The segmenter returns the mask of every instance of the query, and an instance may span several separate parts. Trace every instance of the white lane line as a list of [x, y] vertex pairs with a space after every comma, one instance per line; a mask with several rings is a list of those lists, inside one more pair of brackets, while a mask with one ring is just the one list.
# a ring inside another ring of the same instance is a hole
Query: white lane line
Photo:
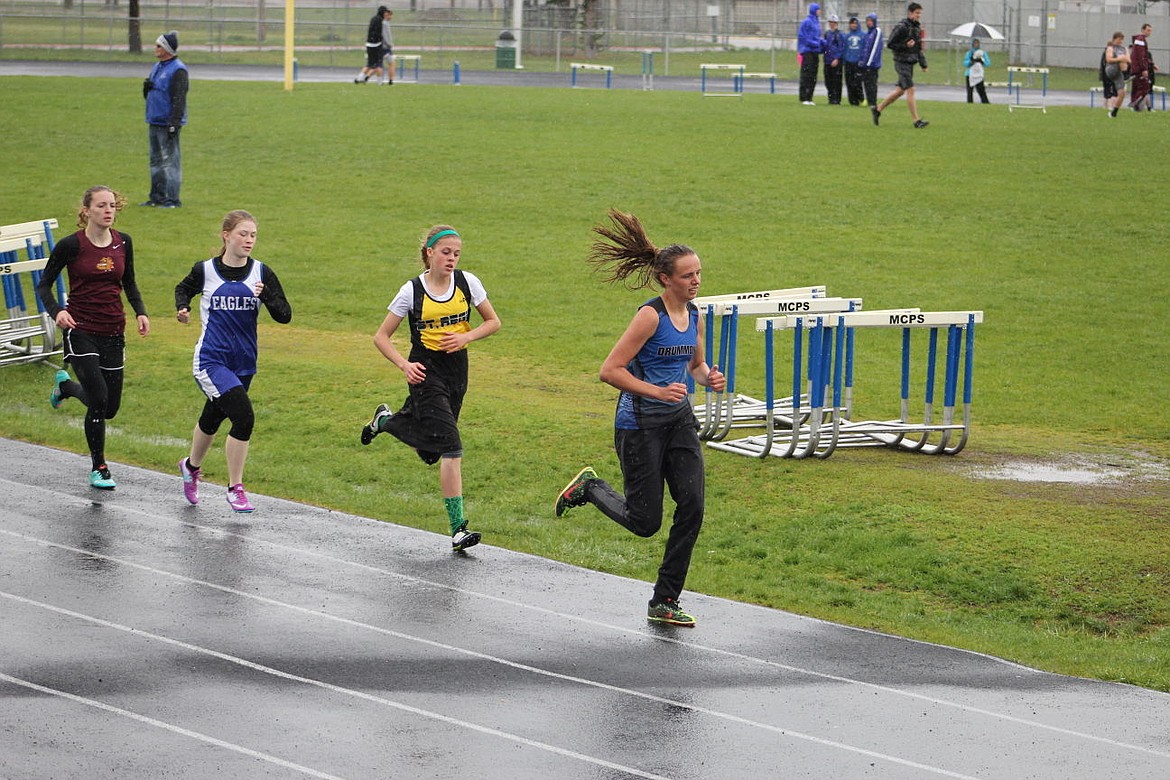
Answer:
[[[33, 543], [107, 561], [190, 584], [209, 588], [238, 597], [285, 609], [455, 654], [459, 654], [560, 681], [577, 684], [675, 707], [784, 736], [950, 777], [972, 780], [969, 776], [891, 755], [827, 739], [708, 708], [598, 681], [559, 673], [484, 653], [408, 634], [284, 602], [110, 556], [45, 540], [38, 539], [0, 528], [1, 533]], [[112, 626], [104, 621], [0, 591], [2, 596]], [[163, 637], [156, 637], [161, 640], [235, 661], [236, 658]], [[272, 670], [279, 675], [343, 692], [350, 690]], [[268, 671], [266, 667], [239, 659], [245, 666]], [[156, 636], [136, 629], [127, 629], [143, 635]]]
[[[189, 522], [123, 505], [116, 505], [117, 509], [153, 520], [171, 523], [269, 546], [276, 549], [427, 586], [478, 599], [484, 599], [524, 610], [529, 610], [556, 617], [561, 620], [573, 621], [623, 634], [633, 634], [718, 655], [829, 681], [843, 683], [1002, 721], [1164, 758], [1170, 758], [1170, 752], [1162, 751], [999, 712], [875, 683], [790, 665], [733, 651], [594, 620], [574, 614], [564, 613], [498, 596], [474, 591], [314, 551], [233, 532], [218, 527]], [[58, 546], [98, 558], [105, 556], [0, 529], [0, 533], [9, 533], [36, 543]], [[76, 497], [64, 492], [13, 481], [0, 477], [0, 481], [16, 486], [35, 489], [77, 501]], [[326, 618], [335, 619], [325, 613], [314, 613]], [[532, 669], [538, 673], [555, 674], [544, 670]], [[1025, 667], [1018, 667], [1039, 674], [1044, 673]], [[374, 626], [366, 626], [372, 630], [384, 630]], [[975, 656], [993, 658], [982, 654], [971, 653]], [[289, 608], [302, 609], [288, 604]], [[141, 565], [119, 561], [134, 566]]]
[[[100, 618], [0, 590], [0, 597], [106, 628], [123, 632], [222, 660], [256, 671], [283, 679], [354, 697], [457, 727], [467, 729], [598, 766], [650, 780], [672, 780], [667, 777], [650, 773], [510, 733], [341, 686], [287, 672], [214, 650]], [[237, 747], [230, 744], [94, 701], [50, 689], [43, 690], [92, 705], [227, 747]], [[6, 679], [19, 684], [34, 685], [0, 673], [0, 679]], [[243, 752], [268, 759], [264, 754], [239, 748]], [[274, 759], [283, 765], [299, 769], [304, 768]], [[305, 770], [326, 779], [333, 776]]]
[[45, 686], [0, 672], [0, 680], [35, 691], [59, 697], [148, 725], [232, 751], [306, 775], [324, 780], [343, 780], [342, 778], [315, 770], [280, 758], [181, 727], [92, 699]]

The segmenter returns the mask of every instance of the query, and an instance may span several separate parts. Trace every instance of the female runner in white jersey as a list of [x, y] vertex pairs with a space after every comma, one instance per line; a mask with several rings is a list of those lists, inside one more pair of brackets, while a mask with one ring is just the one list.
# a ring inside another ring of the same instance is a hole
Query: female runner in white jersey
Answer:
[[558, 494], [554, 511], [559, 518], [570, 508], [590, 503], [624, 528], [641, 537], [652, 536], [662, 527], [664, 484], [677, 504], [647, 615], [650, 621], [692, 627], [696, 620], [680, 608], [678, 600], [688, 572], [692, 552], [702, 524], [705, 499], [705, 476], [697, 423], [690, 404], [686, 379], [688, 373], [696, 383], [722, 393], [726, 380], [717, 367], [709, 367], [704, 359], [703, 323], [693, 302], [701, 282], [701, 261], [692, 249], [678, 243], [659, 249], [650, 242], [640, 221], [633, 215], [610, 210], [611, 227], [597, 226], [593, 231], [603, 238], [593, 243], [590, 261], [597, 269], [610, 272], [607, 281], [635, 280], [634, 289], [659, 284], [663, 293], [643, 303], [601, 367], [599, 379], [619, 390], [615, 423], [615, 446], [624, 477], [624, 497], [587, 466]]
[[178, 466], [186, 499], [193, 505], [199, 502], [198, 483], [202, 477], [201, 466], [224, 419], [232, 422], [225, 446], [228, 475], [227, 502], [233, 511], [246, 514], [254, 510], [242, 483], [246, 458], [254, 424], [254, 412], [248, 392], [257, 368], [257, 322], [261, 303], [277, 323], [289, 323], [293, 313], [274, 270], [250, 256], [257, 236], [256, 219], [245, 210], [230, 211], [223, 220], [221, 234], [223, 246], [218, 256], [196, 263], [190, 272], [174, 289], [178, 322], [189, 323], [191, 299], [202, 294], [200, 309], [202, 332], [194, 350], [193, 371], [195, 381], [207, 399], [194, 429], [189, 457], [180, 460]]
[[[439, 462], [440, 485], [449, 522], [453, 550], [459, 552], [480, 542], [480, 533], [469, 530], [464, 511], [461, 470], [463, 449], [458, 427], [459, 415], [468, 384], [468, 360], [466, 348], [469, 343], [497, 333], [501, 324], [477, 276], [457, 269], [463, 244], [457, 231], [449, 225], [436, 225], [429, 230], [420, 249], [424, 272], [401, 286], [374, 338], [375, 347], [404, 375], [410, 394], [397, 414], [385, 404], [379, 405], [369, 423], [361, 430], [360, 443], [367, 445], [380, 433], [389, 433], [414, 449], [427, 465]], [[411, 344], [409, 356], [404, 358], [391, 339], [404, 319], [408, 321]], [[483, 322], [472, 329], [470, 309], [475, 308]]]

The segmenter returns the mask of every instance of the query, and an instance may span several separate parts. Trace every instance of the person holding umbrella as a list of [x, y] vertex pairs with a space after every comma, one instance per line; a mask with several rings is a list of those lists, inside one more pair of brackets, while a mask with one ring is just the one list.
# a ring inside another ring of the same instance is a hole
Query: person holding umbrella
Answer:
[[984, 80], [984, 68], [990, 66], [990, 57], [981, 48], [979, 38], [972, 38], [970, 47], [964, 57], [964, 75], [966, 79], [967, 103], [973, 103], [974, 92], [977, 91], [980, 97], [981, 103], [986, 104], [990, 102], [987, 95]]

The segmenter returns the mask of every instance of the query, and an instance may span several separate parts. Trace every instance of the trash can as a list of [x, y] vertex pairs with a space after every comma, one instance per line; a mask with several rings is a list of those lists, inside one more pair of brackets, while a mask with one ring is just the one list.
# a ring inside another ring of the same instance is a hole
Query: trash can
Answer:
[[516, 40], [514, 35], [508, 30], [503, 30], [498, 38], [496, 45], [496, 69], [516, 69]]

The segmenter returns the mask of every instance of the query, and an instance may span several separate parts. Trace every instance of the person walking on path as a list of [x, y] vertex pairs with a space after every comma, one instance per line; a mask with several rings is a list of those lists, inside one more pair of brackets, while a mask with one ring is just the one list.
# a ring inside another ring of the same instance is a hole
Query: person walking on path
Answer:
[[663, 293], [642, 304], [600, 368], [600, 380], [619, 390], [615, 420], [615, 447], [624, 477], [624, 496], [618, 493], [589, 466], [581, 470], [557, 496], [553, 512], [560, 518], [570, 509], [590, 503], [624, 528], [641, 537], [652, 537], [663, 524], [664, 483], [676, 507], [647, 615], [649, 621], [692, 627], [696, 619], [682, 610], [679, 601], [703, 519], [705, 499], [705, 476], [697, 423], [690, 402], [686, 380], [689, 375], [696, 383], [722, 393], [726, 383], [722, 372], [704, 362], [703, 323], [693, 302], [701, 283], [701, 261], [693, 249], [676, 243], [660, 249], [651, 243], [640, 220], [633, 215], [610, 210], [611, 226], [599, 225], [593, 229], [600, 238], [593, 243], [589, 262], [612, 282], [633, 279], [632, 288], [660, 285]]
[[[878, 102], [877, 93], [879, 73], [882, 66], [882, 54], [884, 47], [884, 37], [881, 29], [878, 25], [878, 18], [876, 13], [871, 13], [866, 16], [866, 33], [862, 45], [862, 52], [859, 61], [859, 72], [866, 103], [870, 106], [871, 112], [875, 110]], [[878, 118], [875, 114], [875, 124]]]
[[896, 26], [891, 34], [887, 46], [893, 53], [895, 68], [898, 78], [897, 86], [879, 105], [871, 109], [874, 125], [879, 125], [881, 113], [891, 104], [905, 94], [908, 108], [916, 128], [925, 128], [929, 123], [919, 117], [916, 101], [913, 71], [915, 64], [919, 65], [925, 73], [928, 69], [925, 54], [922, 47], [922, 37], [920, 23], [922, 7], [918, 2], [911, 2], [908, 6], [908, 16]]
[[984, 81], [985, 68], [990, 66], [991, 60], [989, 56], [981, 47], [979, 39], [973, 37], [970, 47], [964, 56], [964, 74], [966, 81], [967, 103], [973, 103], [974, 94], [977, 90], [982, 104], [988, 104], [989, 102]]
[[189, 324], [192, 298], [202, 294], [200, 304], [201, 334], [194, 349], [193, 372], [196, 383], [207, 399], [193, 431], [189, 455], [178, 463], [185, 499], [193, 505], [199, 503], [199, 483], [203, 476], [202, 465], [225, 418], [232, 423], [224, 446], [228, 475], [227, 503], [235, 513], [251, 513], [254, 509], [243, 486], [243, 475], [255, 418], [249, 390], [257, 370], [257, 321], [262, 303], [274, 321], [287, 325], [293, 314], [277, 276], [269, 266], [250, 256], [257, 238], [257, 222], [249, 212], [238, 209], [225, 215], [221, 228], [222, 247], [217, 256], [196, 263], [175, 289], [175, 304], [178, 323]]
[[1130, 60], [1132, 80], [1130, 107], [1135, 111], [1152, 110], [1152, 90], [1157, 69], [1148, 48], [1148, 37], [1152, 32], [1152, 26], [1147, 23], [1142, 26], [1140, 33], [1133, 36], [1130, 52]]
[[839, 28], [839, 20], [836, 14], [829, 16], [829, 28], [824, 34], [824, 78], [829, 105], [840, 105], [842, 94], [843, 70], [843, 62], [846, 51], [846, 38]]
[[[136, 330], [142, 338], [150, 333], [150, 322], [135, 279], [133, 243], [130, 235], [113, 229], [113, 224], [126, 199], [108, 187], [100, 185], [88, 188], [82, 198], [77, 225], [82, 229], [61, 239], [54, 247], [36, 289], [44, 310], [62, 331], [64, 360], [73, 368], [77, 381], [71, 380], [66, 370], [57, 370], [49, 402], [55, 410], [67, 398], [76, 398], [86, 407], [84, 430], [91, 457], [90, 486], [109, 491], [117, 487], [105, 460], [106, 421], [115, 417], [121, 405], [125, 351], [123, 293], [136, 315]], [[58, 304], [54, 288], [61, 271], [67, 271], [69, 294], [64, 309]]]
[[[360, 442], [367, 446], [379, 433], [389, 433], [413, 449], [428, 466], [438, 462], [441, 492], [448, 517], [453, 551], [459, 552], [479, 543], [482, 534], [469, 529], [465, 513], [461, 470], [463, 446], [458, 426], [459, 416], [468, 385], [468, 344], [496, 333], [502, 325], [480, 280], [474, 274], [457, 268], [462, 252], [461, 235], [450, 225], [434, 225], [427, 233], [420, 248], [424, 272], [403, 284], [388, 307], [389, 311], [373, 338], [376, 348], [405, 376], [409, 396], [396, 414], [385, 403], [378, 406], [371, 420], [361, 429]], [[392, 338], [404, 319], [408, 322], [411, 345], [407, 358], [395, 346]], [[483, 321], [477, 326], [471, 327], [471, 311], [474, 307]]]
[[382, 76], [382, 61], [384, 53], [383, 42], [383, 24], [387, 19], [388, 9], [384, 6], [379, 6], [369, 21], [365, 46], [366, 58], [366, 64], [354, 79], [355, 84], [367, 83], [372, 76], [377, 75], [380, 80]]
[[848, 24], [848, 28], [845, 34], [845, 49], [843, 59], [845, 88], [848, 102], [851, 106], [859, 106], [863, 98], [863, 90], [859, 65], [866, 33], [860, 29], [858, 17], [850, 17]]
[[393, 85], [396, 72], [396, 67], [395, 58], [393, 52], [393, 42], [391, 22], [393, 15], [393, 11], [388, 9], [383, 13], [382, 26], [382, 54], [386, 67], [387, 85]]
[[176, 55], [179, 44], [177, 31], [170, 31], [158, 37], [154, 48], [157, 61], [143, 85], [143, 95], [146, 103], [145, 116], [149, 131], [151, 189], [148, 200], [139, 205], [151, 207], [176, 208], [181, 206], [180, 192], [182, 181], [180, 142], [181, 131], [187, 122], [187, 99], [189, 80], [188, 68]]
[[821, 7], [818, 3], [810, 3], [808, 16], [798, 26], [797, 49], [800, 58], [799, 99], [803, 105], [811, 106], [816, 105], [813, 101], [819, 67], [819, 57], [825, 48], [819, 18]]
[[1126, 89], [1125, 84], [1130, 65], [1130, 57], [1124, 44], [1124, 33], [1120, 31], [1115, 31], [1112, 36], [1104, 51], [1102, 59], [1102, 76], [1104, 87], [1103, 93], [1110, 118], [1116, 118], [1120, 106], [1124, 103]]

